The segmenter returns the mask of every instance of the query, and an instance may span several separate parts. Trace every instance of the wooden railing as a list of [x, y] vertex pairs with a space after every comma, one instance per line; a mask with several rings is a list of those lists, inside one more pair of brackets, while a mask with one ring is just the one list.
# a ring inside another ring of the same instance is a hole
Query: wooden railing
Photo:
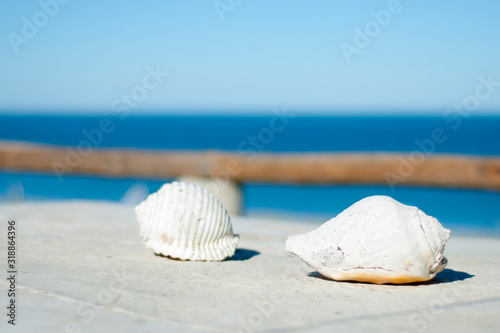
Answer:
[[385, 184], [391, 186], [409, 185], [447, 187], [475, 188], [500, 190], [500, 157], [481, 157], [462, 155], [433, 155], [398, 153], [259, 153], [254, 156], [241, 154], [236, 152], [208, 151], [161, 151], [122, 149], [98, 149], [94, 148], [82, 149], [54, 146], [1, 141], [0, 146], [0, 169], [35, 172], [47, 172], [62, 177], [69, 174], [103, 175], [118, 177], [171, 178], [183, 175], [192, 175], [229, 178], [238, 181], [253, 181], [279, 183], [354, 184]]

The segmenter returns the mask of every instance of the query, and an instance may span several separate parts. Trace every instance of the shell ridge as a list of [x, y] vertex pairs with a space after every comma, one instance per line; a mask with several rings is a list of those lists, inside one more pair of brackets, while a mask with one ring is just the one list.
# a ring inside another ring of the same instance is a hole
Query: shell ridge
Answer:
[[[216, 230], [216, 225], [211, 223], [209, 226], [209, 230], [208, 234], [207, 245], [208, 252], [212, 258], [217, 256], [215, 252], [212, 248], [211, 244], [213, 244], [213, 235], [214, 237]], [[210, 219], [208, 220], [212, 221], [216, 220], [217, 216], [217, 208], [218, 208], [215, 204], [215, 198], [211, 196], [209, 196], [210, 202]]]
[[207, 198], [210, 196], [204, 195], [200, 190], [200, 194], [202, 198], [201, 208], [200, 210], [201, 212], [199, 217], [198, 217], [203, 224], [203, 228], [201, 228], [201, 235], [199, 247], [200, 255], [205, 256], [207, 256], [207, 236], [208, 232], [207, 227], [209, 227], [209, 223], [206, 219], [207, 214], [206, 213], [208, 210], [209, 206], [209, 202]]
[[195, 185], [183, 182], [172, 182], [161, 187], [159, 191], [150, 195], [134, 209], [140, 226], [140, 234], [146, 247], [150, 248], [156, 253], [170, 257], [185, 260], [205, 260], [209, 261], [222, 260], [228, 256], [233, 254], [238, 241], [238, 237], [234, 237], [230, 219], [227, 212], [216, 196], [205, 189]]

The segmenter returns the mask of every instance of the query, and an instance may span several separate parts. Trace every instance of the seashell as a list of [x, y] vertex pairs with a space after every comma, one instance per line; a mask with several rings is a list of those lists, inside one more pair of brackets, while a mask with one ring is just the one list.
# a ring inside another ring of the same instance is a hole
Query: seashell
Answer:
[[286, 249], [323, 275], [332, 279], [342, 281], [356, 281], [383, 284], [387, 283], [400, 284], [430, 280], [446, 266], [447, 260], [442, 254], [451, 232], [446, 229], [434, 218], [425, 214], [416, 207], [408, 206], [386, 196], [371, 196], [357, 202], [318, 228], [305, 234], [288, 237], [286, 244]]
[[184, 182], [174, 182], [163, 185], [158, 192], [152, 194], [144, 201], [136, 207], [137, 220], [140, 225], [140, 233], [146, 247], [153, 249], [155, 253], [183, 260], [220, 261], [234, 254], [239, 237], [233, 234], [230, 218], [226, 210], [216, 197], [202, 187]]

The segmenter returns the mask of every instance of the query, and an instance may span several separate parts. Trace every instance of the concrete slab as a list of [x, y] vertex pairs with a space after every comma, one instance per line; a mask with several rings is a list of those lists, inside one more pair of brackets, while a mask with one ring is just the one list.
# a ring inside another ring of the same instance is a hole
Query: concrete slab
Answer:
[[0, 204], [0, 245], [2, 262], [6, 263], [7, 218], [15, 218], [19, 227], [18, 242], [17, 318], [15, 328], [8, 324], [6, 314], [8, 282], [3, 277], [0, 286], [1, 331], [32, 332], [252, 332], [439, 332], [497, 332], [500, 321], [500, 239], [493, 238], [452, 237], [445, 251], [450, 265], [432, 282], [402, 286], [339, 282], [325, 279], [285, 251], [284, 245], [287, 235], [305, 232], [318, 226], [312, 223], [265, 219], [233, 218], [234, 231], [240, 234], [239, 248], [234, 259], [216, 263], [178, 261], [156, 256], [142, 245], [133, 208], [112, 203], [79, 201], [71, 202]]

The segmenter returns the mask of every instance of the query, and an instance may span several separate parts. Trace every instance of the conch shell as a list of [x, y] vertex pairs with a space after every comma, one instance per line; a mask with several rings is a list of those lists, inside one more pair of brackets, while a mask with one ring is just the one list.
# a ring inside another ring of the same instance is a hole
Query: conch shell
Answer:
[[430, 280], [446, 266], [447, 260], [442, 254], [451, 232], [443, 227], [438, 221], [415, 207], [404, 205], [388, 196], [372, 196], [358, 201], [337, 216], [316, 229], [303, 235], [291, 236], [287, 239], [286, 249], [323, 275], [334, 280], [367, 282], [378, 284], [402, 284]]
[[140, 225], [140, 233], [146, 247], [151, 248], [157, 254], [184, 260], [211, 261], [220, 261], [233, 255], [239, 239], [238, 235], [233, 234], [230, 218], [226, 210], [216, 197], [202, 187], [183, 182], [174, 182], [163, 185], [158, 192], [152, 194], [144, 201], [136, 207], [137, 220]]

